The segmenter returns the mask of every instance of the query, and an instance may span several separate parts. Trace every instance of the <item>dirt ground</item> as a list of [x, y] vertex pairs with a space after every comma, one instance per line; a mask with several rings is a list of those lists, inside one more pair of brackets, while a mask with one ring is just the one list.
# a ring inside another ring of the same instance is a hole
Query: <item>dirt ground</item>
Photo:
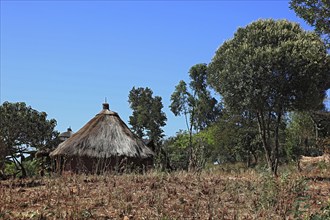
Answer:
[[75, 175], [54, 176], [50, 177], [0, 181], [0, 219], [136, 219], [275, 219], [309, 219], [315, 217], [330, 218], [330, 172], [329, 167], [325, 167], [308, 169], [300, 173], [293, 171], [284, 171], [277, 179], [265, 173], [251, 170], [223, 172], [218, 169], [213, 169], [199, 173], [176, 172], [172, 173], [151, 172], [144, 175], [138, 174], [107, 175], [99, 176]]

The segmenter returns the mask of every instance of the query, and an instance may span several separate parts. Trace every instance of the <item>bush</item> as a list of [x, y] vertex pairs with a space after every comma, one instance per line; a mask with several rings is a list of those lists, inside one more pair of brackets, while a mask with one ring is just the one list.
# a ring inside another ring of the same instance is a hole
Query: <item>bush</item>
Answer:
[[[26, 171], [28, 177], [30, 177], [34, 176], [38, 174], [38, 164], [37, 160], [28, 160], [23, 162], [23, 165]], [[5, 174], [9, 176], [16, 177], [22, 177], [21, 171], [15, 164], [15, 162], [11, 161], [13, 162], [7, 162], [5, 166]]]

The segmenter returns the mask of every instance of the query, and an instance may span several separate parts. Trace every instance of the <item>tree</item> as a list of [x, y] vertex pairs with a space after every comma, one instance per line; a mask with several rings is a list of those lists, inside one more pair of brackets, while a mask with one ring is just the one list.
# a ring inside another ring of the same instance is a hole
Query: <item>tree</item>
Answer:
[[170, 159], [171, 167], [177, 170], [187, 169], [188, 167], [188, 156], [187, 147], [189, 144], [189, 135], [187, 131], [185, 131], [179, 130], [181, 131], [177, 132], [175, 136], [171, 137], [169, 137], [164, 140], [163, 147]]
[[322, 138], [326, 138], [330, 137], [330, 112], [325, 110], [320, 110], [322, 111], [315, 111], [309, 112], [309, 114], [314, 123], [315, 137], [317, 139]]
[[129, 99], [128, 101], [132, 110], [133, 110], [132, 116], [129, 117], [129, 123], [132, 127], [132, 129], [140, 138], [147, 137], [151, 140], [157, 145], [160, 141], [163, 136], [164, 136], [163, 132], [162, 127], [166, 125], [166, 121], [167, 119], [165, 114], [162, 110], [163, 106], [162, 102], [162, 98], [158, 96], [153, 97], [153, 93], [151, 89], [147, 87], [145, 88], [140, 87], [138, 88], [133, 87], [129, 94]]
[[330, 1], [328, 0], [291, 0], [290, 4], [290, 8], [294, 10], [298, 16], [302, 18], [309, 24], [315, 28], [315, 31], [321, 35], [324, 35], [324, 38], [328, 45], [329, 48], [330, 44]]
[[207, 87], [207, 64], [197, 64], [190, 68], [189, 72], [190, 80], [189, 87], [190, 85], [190, 90], [188, 90], [186, 82], [182, 80], [179, 82], [171, 96], [171, 103], [170, 108], [176, 117], [177, 116], [184, 115], [188, 132], [189, 132], [189, 163], [188, 170], [195, 169], [197, 164], [196, 157], [193, 146], [193, 128], [197, 131], [205, 129], [206, 127], [215, 122], [221, 111], [221, 107], [218, 103], [216, 99], [212, 97], [210, 92]]
[[237, 114], [229, 111], [226, 108], [222, 110], [222, 116], [211, 126], [201, 132], [203, 135], [207, 135], [208, 141], [211, 145], [208, 157], [210, 157], [211, 161], [226, 162], [234, 162], [241, 161], [246, 163], [247, 167], [249, 167], [256, 164], [258, 161], [259, 150], [261, 149], [261, 142], [258, 134], [258, 130], [256, 118], [248, 112], [245, 112], [241, 114]]
[[330, 113], [326, 111], [322, 110], [323, 111], [315, 111], [293, 112], [289, 113], [289, 121], [288, 125], [286, 129], [286, 141], [285, 146], [286, 154], [287, 158], [292, 160], [298, 162], [298, 167], [300, 170], [299, 163], [299, 159], [301, 155], [313, 156], [317, 156], [323, 153], [329, 152], [330, 146]]
[[286, 129], [286, 139], [285, 148], [288, 159], [291, 159], [295, 161], [298, 161], [300, 155], [306, 155], [311, 156], [316, 152], [313, 148], [316, 143], [316, 139], [315, 124], [309, 112], [293, 112], [288, 114], [289, 122]]
[[330, 59], [326, 52], [326, 48], [320, 37], [313, 33], [302, 30], [298, 24], [283, 20], [259, 20], [243, 28], [239, 28], [232, 39], [227, 41], [218, 49], [209, 66], [209, 84], [222, 95], [226, 106], [232, 110], [238, 112], [248, 111], [256, 115], [258, 121], [259, 131], [269, 168], [276, 176], [278, 167], [279, 147], [279, 133], [283, 115], [288, 111], [318, 109], [322, 108], [325, 92], [329, 83]]
[[330, 112], [325, 110], [320, 110], [322, 111], [314, 111], [310, 113], [312, 119], [314, 123], [315, 137], [316, 141], [316, 145], [318, 149], [323, 151], [323, 153], [330, 153]]
[[3, 152], [6, 152], [5, 157], [13, 161], [15, 165], [21, 172], [23, 177], [27, 176], [23, 163], [26, 158], [26, 155], [31, 153], [32, 148], [41, 149], [53, 147], [54, 144], [58, 135], [58, 132], [54, 130], [56, 123], [55, 119], [48, 120], [46, 112], [39, 112], [31, 107], [22, 102], [13, 103], [5, 102], [0, 106], [0, 136], [2, 144]]

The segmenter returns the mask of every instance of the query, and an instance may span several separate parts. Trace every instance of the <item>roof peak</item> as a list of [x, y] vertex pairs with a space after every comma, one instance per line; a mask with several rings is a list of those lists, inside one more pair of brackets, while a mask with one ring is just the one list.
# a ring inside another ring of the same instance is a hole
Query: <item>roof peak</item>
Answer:
[[107, 102], [103, 103], [103, 110], [110, 110], [109, 107], [109, 103], [105, 103]]
[[103, 105], [103, 109], [96, 115], [102, 114], [107, 115], [113, 115], [118, 116], [118, 113], [115, 112], [110, 110], [109, 105], [109, 103], [105, 102], [101, 105]]

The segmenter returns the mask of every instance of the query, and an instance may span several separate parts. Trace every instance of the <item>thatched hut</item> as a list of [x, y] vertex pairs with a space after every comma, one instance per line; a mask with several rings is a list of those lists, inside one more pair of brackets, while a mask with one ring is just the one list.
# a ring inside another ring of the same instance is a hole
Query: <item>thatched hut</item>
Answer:
[[60, 133], [59, 136], [60, 141], [64, 141], [71, 137], [74, 133], [71, 128], [70, 126], [67, 130], [67, 131]]
[[57, 171], [61, 171], [63, 170], [77, 172], [98, 173], [115, 169], [132, 168], [146, 168], [152, 166], [154, 153], [137, 136], [133, 134], [127, 126], [121, 119], [117, 113], [109, 110], [109, 104], [105, 103], [103, 106], [103, 110], [99, 113], [84, 126], [70, 137], [59, 145], [50, 155], [55, 161]]

